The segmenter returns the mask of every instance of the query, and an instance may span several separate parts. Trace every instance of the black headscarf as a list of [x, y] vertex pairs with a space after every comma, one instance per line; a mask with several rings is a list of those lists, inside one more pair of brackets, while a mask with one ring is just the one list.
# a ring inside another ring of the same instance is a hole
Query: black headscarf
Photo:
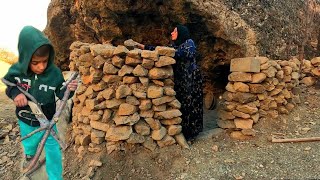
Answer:
[[177, 38], [174, 42], [174, 45], [178, 46], [185, 42], [186, 40], [190, 39], [190, 35], [189, 31], [187, 27], [182, 25], [178, 25], [176, 26], [177, 28], [178, 34]]

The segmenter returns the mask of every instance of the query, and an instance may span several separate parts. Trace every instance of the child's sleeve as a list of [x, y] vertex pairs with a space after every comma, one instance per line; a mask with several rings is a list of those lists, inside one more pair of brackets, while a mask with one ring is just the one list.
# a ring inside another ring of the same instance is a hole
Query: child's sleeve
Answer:
[[[67, 88], [68, 87], [66, 87], [61, 90], [61, 88], [63, 85], [63, 84], [65, 81], [61, 72], [61, 70], [58, 76], [58, 80], [59, 78], [58, 82], [59, 82], [57, 87], [55, 91], [56, 96], [61, 100], [62, 99]], [[68, 99], [69, 99], [74, 95], [74, 91], [71, 91], [69, 96]]]
[[[11, 99], [14, 100], [16, 96], [20, 94], [21, 93], [22, 93], [17, 87], [7, 86], [6, 91], [5, 91], [7, 96]], [[11, 83], [17, 84], [17, 82], [12, 75], [8, 72], [3, 78], [8, 81], [13, 82]]]

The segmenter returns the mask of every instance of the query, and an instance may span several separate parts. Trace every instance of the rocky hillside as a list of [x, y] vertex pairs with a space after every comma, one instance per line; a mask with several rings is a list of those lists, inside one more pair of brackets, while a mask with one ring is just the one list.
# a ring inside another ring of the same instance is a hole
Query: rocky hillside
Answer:
[[299, 56], [299, 49], [307, 58], [318, 56], [318, 36], [317, 21], [319, 5], [313, 0], [306, 1], [276, 0], [265, 1], [253, 0], [223, 0], [217, 1], [195, 0], [157, 0], [153, 1], [139, 0], [130, 0], [120, 1], [110, 0], [90, 1], [78, 0], [70, 1], [52, 0], [48, 10], [48, 23], [45, 31], [57, 49], [57, 64], [63, 69], [68, 69], [69, 55], [69, 47], [72, 42], [77, 40], [92, 43], [111, 43], [115, 45], [123, 44], [124, 40], [131, 38], [139, 42], [160, 45], [170, 44], [170, 34], [175, 24], [180, 23], [188, 26], [193, 38], [198, 46], [202, 69], [208, 82], [213, 82], [225, 78], [230, 60], [235, 57], [254, 56], [258, 55], [276, 59], [287, 59], [291, 56]]

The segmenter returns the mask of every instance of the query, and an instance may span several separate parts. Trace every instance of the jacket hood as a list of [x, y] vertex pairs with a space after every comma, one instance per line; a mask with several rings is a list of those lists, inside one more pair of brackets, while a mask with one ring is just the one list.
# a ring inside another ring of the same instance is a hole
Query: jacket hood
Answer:
[[17, 63], [17, 65], [20, 70], [20, 72], [26, 75], [28, 74], [29, 64], [31, 60], [33, 54], [37, 49], [43, 45], [50, 45], [51, 48], [47, 67], [45, 71], [48, 71], [54, 64], [54, 50], [52, 45], [48, 38], [39, 30], [35, 28], [32, 26], [25, 26], [21, 31], [19, 35], [18, 49], [19, 53], [19, 59]]

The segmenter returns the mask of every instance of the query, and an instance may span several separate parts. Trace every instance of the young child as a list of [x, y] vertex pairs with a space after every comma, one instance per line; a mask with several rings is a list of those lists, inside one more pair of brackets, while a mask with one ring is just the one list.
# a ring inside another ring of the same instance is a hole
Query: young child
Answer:
[[[62, 100], [65, 89], [61, 90], [60, 89], [64, 81], [63, 75], [58, 67], [54, 63], [54, 49], [47, 37], [39, 30], [31, 26], [26, 26], [20, 32], [18, 45], [19, 57], [19, 61], [10, 67], [9, 72], [3, 77], [7, 80], [20, 86], [34, 97], [41, 105], [42, 110], [48, 119], [51, 120], [56, 110], [56, 105], [55, 96]], [[24, 94], [19, 91], [17, 87], [7, 87], [6, 92], [7, 96], [13, 100], [16, 106], [16, 114], [20, 128], [21, 137], [25, 136], [36, 129], [38, 129], [40, 125], [32, 113], [30, 108], [27, 104], [28, 99]], [[62, 179], [62, 157], [60, 147], [57, 141], [50, 135], [45, 144], [46, 169], [49, 180], [58, 180]], [[26, 159], [26, 162], [30, 161], [35, 154], [39, 143], [45, 131], [41, 131], [22, 141], [22, 143]], [[77, 81], [73, 80], [68, 86], [71, 91], [75, 91], [77, 87]], [[70, 98], [73, 94], [71, 92]], [[57, 131], [56, 127], [53, 128]]]

